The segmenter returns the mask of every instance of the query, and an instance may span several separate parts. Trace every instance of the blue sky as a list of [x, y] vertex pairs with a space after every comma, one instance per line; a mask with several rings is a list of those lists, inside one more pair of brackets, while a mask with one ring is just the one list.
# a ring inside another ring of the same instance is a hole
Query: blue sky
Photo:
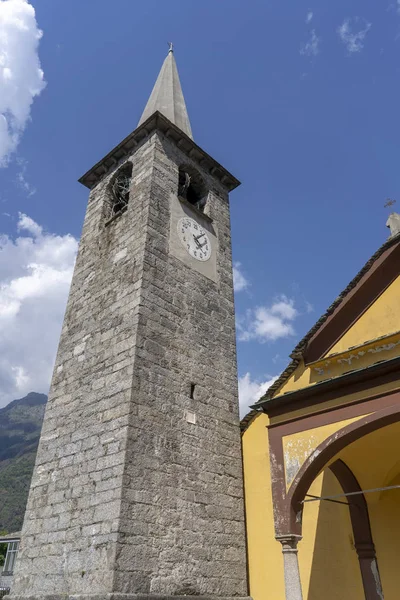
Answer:
[[135, 128], [168, 48], [166, 43], [172, 39], [195, 141], [243, 182], [231, 196], [234, 261], [248, 285], [236, 293], [239, 371], [243, 404], [255, 398], [264, 384], [283, 371], [292, 348], [388, 235], [386, 198], [400, 198], [399, 144], [400, 38], [400, 3], [393, 0], [327, 0], [311, 1], [243, 0], [164, 1], [104, 0], [0, 0], [0, 59], [0, 155], [3, 159], [0, 181], [0, 405], [32, 389], [46, 392], [87, 199], [87, 190], [76, 182], [80, 176]]

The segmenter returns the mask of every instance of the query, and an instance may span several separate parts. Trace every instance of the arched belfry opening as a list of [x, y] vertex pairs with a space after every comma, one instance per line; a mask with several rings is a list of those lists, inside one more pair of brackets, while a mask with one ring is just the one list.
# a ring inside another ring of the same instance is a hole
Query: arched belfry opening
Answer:
[[189, 166], [184, 165], [179, 168], [179, 174], [178, 197], [182, 198], [202, 212], [203, 212], [207, 202], [208, 190], [202, 178], [196, 170]]
[[125, 211], [129, 203], [132, 174], [132, 163], [128, 162], [120, 168], [114, 176], [111, 181], [109, 193], [109, 205], [108, 218], [111, 218], [116, 215]]

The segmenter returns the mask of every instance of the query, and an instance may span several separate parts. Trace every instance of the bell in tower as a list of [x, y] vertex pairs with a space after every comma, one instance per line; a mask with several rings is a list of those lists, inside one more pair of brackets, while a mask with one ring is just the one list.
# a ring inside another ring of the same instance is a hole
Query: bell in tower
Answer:
[[23, 526], [21, 546], [12, 598], [30, 599], [170, 597], [196, 596], [225, 598], [247, 596], [242, 474], [238, 408], [229, 200], [229, 193], [240, 183], [194, 142], [173, 52], [171, 47], [137, 128], [79, 180], [91, 191], [65, 317]]

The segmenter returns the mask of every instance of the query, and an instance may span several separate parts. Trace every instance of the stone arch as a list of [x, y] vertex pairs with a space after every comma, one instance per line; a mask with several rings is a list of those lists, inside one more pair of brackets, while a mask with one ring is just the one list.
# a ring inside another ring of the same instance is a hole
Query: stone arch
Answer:
[[381, 600], [383, 595], [377, 559], [371, 529], [368, 507], [365, 497], [357, 480], [353, 472], [344, 461], [338, 459], [328, 467], [335, 476], [343, 490], [347, 494], [357, 492], [357, 495], [351, 496], [349, 500], [349, 510], [353, 533], [354, 543], [358, 558], [360, 567], [360, 571], [366, 600]]
[[393, 405], [366, 416], [334, 433], [321, 443], [307, 459], [296, 475], [288, 491], [286, 508], [288, 512], [285, 519], [290, 533], [301, 536], [302, 530], [302, 521], [303, 501], [311, 485], [321, 471], [326, 467], [330, 460], [348, 445], [370, 433], [393, 423], [400, 421], [400, 405]]
[[107, 204], [107, 212], [106, 217], [109, 218], [114, 216], [126, 210], [130, 199], [130, 192], [133, 168], [133, 165], [131, 161], [127, 161], [119, 167], [113, 175], [108, 185]]
[[203, 211], [206, 204], [208, 193], [208, 188], [202, 176], [193, 166], [186, 164], [182, 164], [179, 169], [178, 196], [184, 199], [199, 210]]

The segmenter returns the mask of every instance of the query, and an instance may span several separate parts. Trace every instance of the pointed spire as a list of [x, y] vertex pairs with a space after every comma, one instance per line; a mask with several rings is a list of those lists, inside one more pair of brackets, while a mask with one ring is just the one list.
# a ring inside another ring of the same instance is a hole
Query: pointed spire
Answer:
[[160, 112], [192, 139], [193, 137], [189, 119], [179, 77], [173, 51], [173, 45], [170, 43], [169, 53], [165, 59], [158, 77], [138, 125], [140, 125], [156, 111]]

